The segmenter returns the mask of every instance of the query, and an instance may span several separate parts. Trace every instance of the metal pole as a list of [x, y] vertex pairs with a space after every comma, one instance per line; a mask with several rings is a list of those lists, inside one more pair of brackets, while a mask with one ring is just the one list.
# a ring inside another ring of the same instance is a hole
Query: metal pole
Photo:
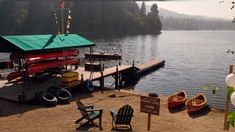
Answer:
[[[224, 130], [228, 130], [229, 129], [227, 121], [227, 118], [229, 110], [229, 105], [230, 99], [229, 94], [227, 94], [226, 101], [225, 115], [224, 118]], [[234, 73], [233, 72], [233, 65], [230, 65], [229, 68], [228, 74]]]

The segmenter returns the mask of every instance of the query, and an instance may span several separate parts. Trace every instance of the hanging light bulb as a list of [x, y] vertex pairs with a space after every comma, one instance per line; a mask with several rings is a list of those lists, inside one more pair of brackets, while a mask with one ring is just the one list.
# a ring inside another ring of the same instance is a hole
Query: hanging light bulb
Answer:
[[234, 91], [231, 95], [231, 102], [233, 105], [234, 107], [235, 105], [235, 93]]
[[70, 19], [71, 21], [72, 18], [69, 14], [68, 19]]
[[55, 22], [56, 24], [57, 29], [57, 33], [60, 34], [60, 29], [58, 25], [59, 25], [58, 18], [56, 12], [54, 11]]
[[230, 73], [232, 74], [227, 75], [226, 80], [226, 85], [234, 88], [235, 90], [235, 74], [234, 73]]

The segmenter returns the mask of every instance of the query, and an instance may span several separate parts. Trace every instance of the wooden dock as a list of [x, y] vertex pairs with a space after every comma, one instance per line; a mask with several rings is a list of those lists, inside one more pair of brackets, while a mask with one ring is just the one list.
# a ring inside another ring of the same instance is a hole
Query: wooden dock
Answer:
[[[79, 73], [79, 78], [78, 83], [75, 84], [71, 86], [63, 87], [66, 88], [82, 88], [81, 85], [84, 88], [86, 80], [97, 81], [101, 82], [100, 83], [100, 87], [103, 88], [104, 86], [104, 78], [110, 76], [112, 76], [115, 80], [115, 89], [118, 88], [122, 87], [122, 82], [131, 82], [132, 80], [136, 80], [136, 78], [138, 78], [163, 66], [164, 66], [165, 60], [161, 61], [153, 60], [143, 64], [135, 65], [136, 64], [129, 65], [125, 65], [115, 66], [108, 68], [104, 69], [103, 71], [95, 72], [85, 71], [85, 67], [80, 67], [75, 71]], [[7, 80], [0, 80], [0, 98], [3, 99], [15, 101], [19, 101], [19, 96], [25, 95], [26, 97], [25, 96], [26, 101], [33, 99], [35, 92], [39, 92], [46, 91], [48, 87], [55, 85], [59, 85], [59, 79], [55, 77], [51, 77], [46, 80], [47, 81], [41, 82], [37, 82], [31, 81], [30, 84], [30, 89], [26, 91], [25, 91], [23, 83], [8, 83]], [[127, 77], [129, 78], [124, 78]]]
[[75, 71], [78, 72], [81, 76], [83, 73], [83, 79], [85, 80], [89, 79], [93, 81], [98, 80], [101, 78], [101, 72], [103, 72], [103, 77], [106, 77], [112, 75], [116, 72], [119, 71], [117, 72], [122, 72], [131, 68], [133, 67], [131, 66], [126, 65], [122, 65], [120, 66], [116, 66], [105, 69], [103, 70], [105, 71], [95, 72], [86, 71], [85, 72], [84, 67], [79, 67], [78, 70]]
[[[128, 70], [130, 70], [133, 66], [127, 65], [122, 65], [120, 66], [116, 66], [105, 69], [104, 70], [104, 71], [95, 72], [85, 71], [85, 68], [84, 67], [80, 67], [75, 71], [78, 72], [81, 76], [83, 73], [83, 79], [85, 80], [89, 79], [95, 81], [95, 80], [99, 80], [101, 77], [101, 72], [103, 72], [103, 77], [106, 77], [112, 75], [116, 72], [119, 71], [117, 72], [122, 72]], [[134, 67], [138, 69], [138, 72], [146, 72], [151, 70], [155, 68], [159, 68], [163, 66], [164, 66], [165, 60], [160, 61], [154, 60], [150, 61], [149, 62], [137, 65], [136, 66], [134, 65]]]
[[165, 60], [157, 61], [159, 60], [151, 60], [153, 61], [149, 61], [149, 62], [138, 65], [135, 67], [138, 69], [137, 73], [139, 77], [140, 75], [140, 77], [148, 74], [160, 68], [161, 66], [162, 68], [165, 64]]
[[8, 83], [8, 81], [6, 80], [0, 80], [0, 99], [11, 100], [9, 101], [19, 102], [19, 96], [21, 96], [25, 94], [26, 98], [25, 96], [26, 101], [30, 100], [34, 98], [35, 92], [41, 92], [46, 91], [48, 87], [59, 84], [58, 79], [55, 77], [50, 77], [40, 82], [32, 81], [30, 81], [30, 84], [31, 88], [26, 91], [25, 91], [23, 82]]

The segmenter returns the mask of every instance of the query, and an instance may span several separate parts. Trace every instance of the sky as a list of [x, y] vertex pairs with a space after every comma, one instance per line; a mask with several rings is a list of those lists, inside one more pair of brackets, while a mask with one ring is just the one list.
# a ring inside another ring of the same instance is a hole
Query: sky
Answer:
[[[211, 17], [216, 18], [222, 18], [232, 20], [235, 15], [235, 7], [232, 11], [230, 8], [232, 7], [231, 2], [233, 0], [224, 0], [225, 2], [221, 4], [218, 3], [223, 0], [173, 0], [171, 1], [158, 1], [156, 2], [159, 8], [162, 8], [177, 12], [177, 13], [193, 15], [198, 15]], [[149, 4], [151, 5], [155, 2], [147, 2], [146, 0], [146, 5]]]

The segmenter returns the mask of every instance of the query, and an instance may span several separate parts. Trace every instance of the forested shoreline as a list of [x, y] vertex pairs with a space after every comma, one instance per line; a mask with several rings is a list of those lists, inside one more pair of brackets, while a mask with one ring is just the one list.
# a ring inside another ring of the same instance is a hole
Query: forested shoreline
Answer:
[[[143, 8], [141, 12], [141, 10], [138, 6], [136, 2], [132, 1], [81, 1], [71, 0], [65, 2], [65, 9], [64, 26], [66, 31], [68, 11], [70, 8], [72, 21], [68, 30], [69, 33], [88, 34], [128, 35], [129, 34], [156, 34], [160, 33], [161, 29], [161, 23], [158, 14], [158, 7], [155, 3], [151, 12], [143, 14]], [[55, 0], [26, 0], [22, 1], [21, 0], [17, 1], [7, 1], [0, 4], [0, 35], [13, 34], [52, 34], [57, 33], [58, 27], [60, 27], [60, 22], [57, 26], [55, 16], [54, 9], [59, 8], [59, 2]], [[57, 21], [61, 20], [60, 16], [60, 12], [56, 11]]]

